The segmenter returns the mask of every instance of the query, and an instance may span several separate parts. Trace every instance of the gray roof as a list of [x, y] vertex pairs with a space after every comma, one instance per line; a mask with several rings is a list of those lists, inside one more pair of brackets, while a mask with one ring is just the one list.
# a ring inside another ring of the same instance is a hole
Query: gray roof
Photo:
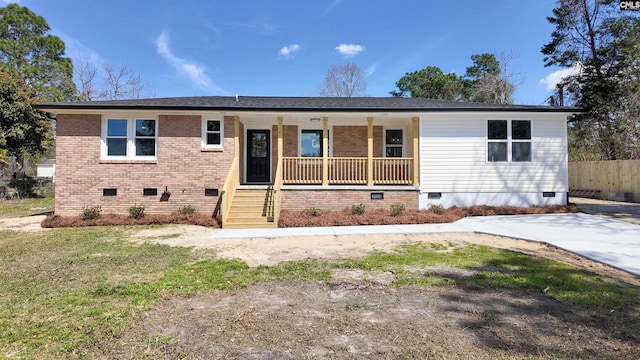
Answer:
[[102, 101], [41, 103], [36, 106], [43, 110], [83, 109], [106, 110], [192, 110], [249, 111], [315, 111], [336, 112], [353, 111], [357, 112], [374, 111], [407, 111], [418, 112], [441, 111], [523, 111], [546, 112], [582, 112], [584, 109], [573, 107], [558, 107], [523, 105], [503, 105], [463, 102], [454, 102], [421, 98], [383, 97], [281, 97], [239, 96], [236, 101], [236, 96], [201, 96], [197, 97], [181, 97]]

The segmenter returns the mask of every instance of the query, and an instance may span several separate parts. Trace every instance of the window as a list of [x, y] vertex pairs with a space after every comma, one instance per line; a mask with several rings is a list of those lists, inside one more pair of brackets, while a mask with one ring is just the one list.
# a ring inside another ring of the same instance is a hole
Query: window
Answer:
[[155, 120], [143, 120], [137, 119], [136, 122], [135, 138], [135, 142], [136, 156], [155, 156], [156, 152], [156, 131], [155, 127], [156, 123]]
[[[323, 157], [322, 149], [323, 151], [323, 130], [301, 130], [300, 145], [300, 157]], [[328, 135], [329, 137], [329, 130]]]
[[157, 147], [157, 119], [117, 118], [109, 118], [104, 121], [102, 158], [123, 159], [155, 159]]
[[531, 149], [531, 121], [527, 120], [512, 120], [512, 161], [517, 162], [530, 162], [532, 158]]
[[492, 162], [528, 162], [532, 161], [531, 137], [531, 120], [489, 120], [487, 128], [487, 161]]
[[144, 188], [143, 191], [143, 196], [157, 196], [157, 188]]
[[222, 148], [223, 140], [223, 124], [222, 120], [217, 120], [207, 119], [203, 120], [202, 131], [202, 146], [206, 148]]
[[403, 130], [386, 130], [385, 135], [385, 157], [403, 157]]
[[107, 136], [106, 140], [107, 146], [107, 156], [127, 156], [127, 129], [128, 120], [124, 119], [107, 119]]
[[507, 162], [507, 148], [508, 144], [507, 129], [507, 120], [488, 120], [488, 161], [493, 162]]

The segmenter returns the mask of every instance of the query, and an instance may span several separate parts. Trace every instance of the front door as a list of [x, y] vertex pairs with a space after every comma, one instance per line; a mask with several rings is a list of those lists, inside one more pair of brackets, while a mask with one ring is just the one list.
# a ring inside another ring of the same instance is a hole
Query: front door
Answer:
[[247, 157], [247, 171], [246, 178], [247, 182], [270, 182], [270, 169], [271, 165], [270, 150], [270, 130], [247, 130], [247, 147], [246, 151]]

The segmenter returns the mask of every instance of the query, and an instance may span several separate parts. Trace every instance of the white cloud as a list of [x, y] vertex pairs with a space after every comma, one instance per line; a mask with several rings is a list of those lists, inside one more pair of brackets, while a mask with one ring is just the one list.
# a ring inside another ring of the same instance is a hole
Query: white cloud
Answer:
[[365, 76], [369, 76], [373, 74], [377, 69], [377, 68], [380, 63], [380, 60], [369, 67], [365, 70]]
[[330, 12], [331, 11], [341, 3], [345, 0], [335, 0], [323, 11], [324, 12], [320, 15], [323, 16]]
[[290, 44], [292, 45], [285, 46], [280, 49], [279, 54], [281, 56], [288, 58], [292, 56], [292, 53], [296, 52], [300, 50], [300, 46], [297, 44]]
[[169, 39], [166, 32], [162, 32], [156, 40], [156, 49], [160, 56], [177, 70], [183, 73], [189, 77], [193, 83], [200, 87], [207, 88], [212, 85], [212, 81], [209, 76], [205, 72], [206, 70], [204, 66], [192, 61], [177, 57], [172, 51], [169, 46]]
[[556, 89], [556, 85], [562, 81], [566, 77], [579, 74], [582, 72], [582, 66], [580, 63], [576, 63], [573, 67], [564, 69], [558, 70], [549, 74], [544, 78], [540, 79], [540, 83], [544, 85], [547, 91], [553, 91]]
[[354, 56], [359, 54], [360, 53], [366, 49], [363, 45], [349, 44], [339, 44], [335, 49], [342, 54], [348, 57]]

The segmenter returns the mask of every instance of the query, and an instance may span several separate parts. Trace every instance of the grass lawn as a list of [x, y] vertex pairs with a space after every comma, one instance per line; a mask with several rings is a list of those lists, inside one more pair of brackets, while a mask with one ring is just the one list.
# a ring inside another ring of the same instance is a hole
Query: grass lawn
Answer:
[[[125, 329], [138, 321], [144, 312], [154, 307], [160, 299], [224, 290], [239, 289], [270, 281], [317, 281], [330, 280], [333, 268], [356, 268], [371, 272], [392, 271], [398, 280], [393, 286], [441, 287], [446, 286], [522, 289], [538, 294], [544, 292], [556, 299], [580, 306], [611, 309], [628, 315], [629, 326], [640, 331], [640, 288], [632, 286], [621, 286], [616, 281], [554, 262], [507, 251], [480, 246], [417, 244], [400, 247], [394, 253], [376, 253], [362, 259], [349, 259], [330, 263], [313, 260], [287, 263], [278, 266], [250, 268], [243, 262], [230, 260], [216, 260], [213, 252], [160, 245], [132, 243], [127, 239], [132, 227], [92, 227], [88, 228], [57, 229], [36, 233], [0, 231], [0, 358], [90, 358], [95, 356], [96, 349], [121, 338]], [[431, 264], [474, 270], [475, 275], [466, 277], [449, 277], [436, 274], [418, 277], [412, 275], [411, 268]]]
[[53, 196], [46, 196], [46, 197], [9, 200], [0, 199], [0, 219], [4, 218], [21, 217], [35, 215], [53, 211], [54, 207], [54, 200]]

